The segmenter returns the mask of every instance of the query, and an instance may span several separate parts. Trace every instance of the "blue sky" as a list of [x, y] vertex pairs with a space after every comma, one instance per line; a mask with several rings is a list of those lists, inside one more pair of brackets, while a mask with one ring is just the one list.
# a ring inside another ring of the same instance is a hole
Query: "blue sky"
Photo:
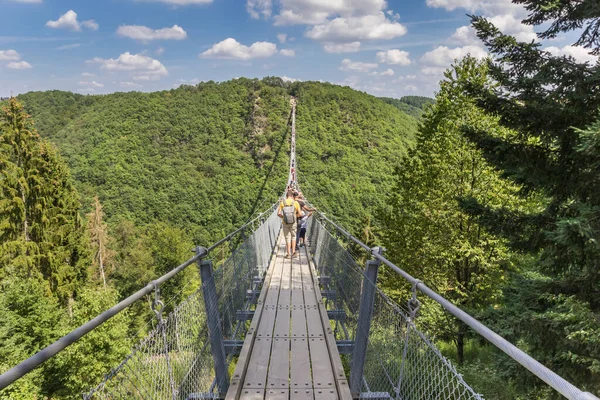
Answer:
[[[433, 96], [443, 71], [453, 60], [468, 54], [484, 58], [486, 51], [468, 26], [467, 12], [487, 16], [502, 30], [524, 40], [535, 39], [534, 28], [520, 24], [527, 12], [507, 0], [162, 0], [0, 0], [0, 97], [35, 90], [58, 89], [93, 94], [135, 90], [146, 91], [161, 90], [208, 80], [222, 81], [242, 76], [251, 77], [275, 76], [303, 80], [322, 80], [349, 86], [375, 95], [397, 97], [414, 94]], [[543, 45], [556, 54], [570, 54], [581, 60], [596, 61], [584, 49], [570, 47], [576, 35], [565, 35]]]

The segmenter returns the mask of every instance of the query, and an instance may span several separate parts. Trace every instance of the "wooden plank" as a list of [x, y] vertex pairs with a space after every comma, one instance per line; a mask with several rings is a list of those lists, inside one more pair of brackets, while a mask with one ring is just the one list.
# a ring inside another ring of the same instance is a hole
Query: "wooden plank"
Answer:
[[314, 400], [314, 394], [312, 389], [298, 390], [292, 390], [294, 389], [290, 390], [290, 400]]
[[304, 295], [303, 290], [300, 286], [300, 288], [293, 288], [291, 291], [291, 305], [294, 306], [303, 306], [304, 304]]
[[295, 267], [297, 268], [292, 268], [291, 273], [291, 288], [295, 289], [298, 288], [302, 289], [302, 279], [301, 268]]
[[262, 400], [264, 399], [265, 391], [264, 389], [242, 389], [240, 395], [240, 400]]
[[287, 259], [283, 266], [282, 272], [281, 283], [280, 285], [282, 289], [290, 289], [290, 285], [292, 270], [292, 262], [288, 260]]
[[[226, 400], [235, 400], [239, 399], [243, 388], [243, 384], [247, 371], [254, 345], [254, 340], [256, 336], [256, 330], [259, 324], [263, 309], [262, 305], [268, 291], [264, 285], [257, 303], [257, 308], [245, 339], [233, 376], [231, 380], [230, 387], [226, 395]], [[278, 254], [283, 254], [285, 247], [282, 243], [283, 236], [280, 234], [278, 238], [279, 245], [270, 261], [268, 270], [265, 278], [265, 282], [269, 282], [276, 262], [278, 258]]]
[[288, 400], [290, 395], [289, 390], [287, 389], [283, 389], [275, 390], [277, 389], [273, 389], [271, 390], [266, 390], [265, 399], [266, 400]]
[[306, 314], [303, 306], [292, 306], [291, 315], [291, 337], [307, 337]]
[[310, 286], [305, 286], [303, 290], [304, 300], [304, 305], [309, 306], [316, 306], [319, 304], [318, 303], [315, 290]]
[[269, 359], [271, 351], [272, 338], [261, 338], [257, 337], [254, 341], [252, 352], [244, 381], [243, 390], [248, 389], [265, 389], [268, 370]]
[[[323, 303], [320, 290], [316, 290], [315, 294], [317, 301], [319, 304], [318, 309], [322, 323], [322, 325], [325, 329], [325, 341], [328, 352], [330, 364], [335, 381], [337, 395], [336, 399], [345, 400], [352, 400], [352, 396], [341, 360], [333, 334], [325, 305]], [[320, 393], [315, 389], [315, 400], [317, 400], [317, 396], [321, 400], [331, 400], [331, 392], [324, 391]], [[313, 268], [309, 268], [313, 281], [317, 281], [314, 275], [316, 273]], [[318, 289], [318, 285], [314, 286]], [[319, 343], [316, 347], [320, 347]]]
[[308, 333], [308, 337], [315, 338], [324, 338], [324, 329], [319, 310], [317, 306], [305, 306], [306, 320]]
[[292, 290], [288, 289], [286, 289], [282, 287], [279, 292], [278, 307], [279, 308], [286, 307], [287, 305], [288, 309], [291, 304], [291, 300]]
[[290, 380], [290, 385], [291, 389], [312, 389], [313, 386], [310, 365], [310, 360], [308, 340], [307, 338], [290, 338], [291, 345]]
[[278, 306], [273, 335], [275, 337], [286, 337], [286, 338], [290, 336], [290, 310], [289, 306]]
[[257, 332], [257, 338], [266, 337], [272, 337], [274, 328], [277, 311], [276, 306], [267, 306], [265, 305], [262, 312], [261, 320], [258, 327]]
[[312, 369], [313, 385], [314, 390], [335, 387], [335, 382], [326, 342], [324, 338], [308, 338]]
[[289, 365], [290, 339], [286, 337], [287, 338], [274, 338], [272, 344], [272, 350], [271, 352], [269, 369], [267, 381], [267, 389], [285, 389], [289, 388], [289, 377], [290, 367]]
[[339, 397], [336, 389], [334, 388], [326, 388], [324, 389], [316, 389], [314, 390], [314, 394], [315, 400], [339, 400]]

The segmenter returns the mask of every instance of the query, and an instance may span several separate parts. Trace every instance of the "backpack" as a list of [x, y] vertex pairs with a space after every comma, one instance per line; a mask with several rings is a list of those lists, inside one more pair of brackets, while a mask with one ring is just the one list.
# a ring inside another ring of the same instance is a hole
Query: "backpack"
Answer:
[[283, 223], [286, 224], [292, 224], [296, 223], [296, 217], [295, 202], [293, 199], [291, 205], [287, 205], [287, 199], [282, 203], [283, 205]]

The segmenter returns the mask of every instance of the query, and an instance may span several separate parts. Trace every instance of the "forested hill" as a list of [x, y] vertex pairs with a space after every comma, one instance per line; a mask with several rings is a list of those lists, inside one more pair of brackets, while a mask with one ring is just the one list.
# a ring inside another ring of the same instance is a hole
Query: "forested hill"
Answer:
[[311, 82], [288, 84], [277, 78], [266, 78], [262, 81], [243, 78], [221, 83], [208, 82], [193, 86], [185, 85], [173, 90], [150, 93], [131, 92], [97, 96], [85, 96], [61, 91], [33, 92], [18, 96], [32, 116], [41, 135], [56, 145], [68, 164], [86, 209], [98, 195], [111, 224], [127, 219], [140, 226], [155, 221], [168, 222], [188, 230], [195, 240], [212, 240], [239, 225], [255, 211], [265, 208], [279, 196], [287, 178], [290, 95], [298, 96], [298, 126], [301, 181], [314, 198], [351, 197], [351, 219], [357, 222], [367, 217], [371, 209], [370, 193], [389, 186], [394, 167], [412, 143], [417, 127], [416, 120], [374, 97], [345, 87]]
[[405, 113], [413, 116], [417, 118], [421, 117], [428, 105], [434, 104], [434, 99], [428, 97], [420, 96], [405, 96], [399, 99], [394, 98], [382, 97], [380, 99], [387, 103], [392, 105], [400, 110]]

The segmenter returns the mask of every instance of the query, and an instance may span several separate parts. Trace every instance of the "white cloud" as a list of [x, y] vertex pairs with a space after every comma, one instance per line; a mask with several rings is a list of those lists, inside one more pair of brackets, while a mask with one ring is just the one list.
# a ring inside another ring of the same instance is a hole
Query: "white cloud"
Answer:
[[377, 14], [354, 17], [340, 17], [315, 26], [306, 32], [305, 36], [312, 39], [321, 41], [330, 42], [345, 43], [362, 40], [383, 40], [392, 39], [406, 34], [406, 28], [398, 22], [390, 21], [382, 11]]
[[449, 67], [453, 63], [455, 59], [459, 60], [463, 58], [468, 54], [476, 58], [483, 58], [487, 56], [486, 52], [482, 47], [468, 45], [463, 47], [449, 48], [445, 46], [440, 46], [433, 50], [426, 53], [421, 57], [420, 61], [424, 64], [430, 67], [440, 67], [444, 69]]
[[448, 68], [442, 67], [423, 67], [421, 70], [421, 72], [425, 75], [442, 75], [445, 71]]
[[347, 58], [342, 60], [342, 64], [339, 69], [343, 71], [349, 71], [368, 72], [369, 70], [377, 68], [379, 64], [373, 63], [354, 62]]
[[165, 50], [163, 47], [158, 47], [160, 48], [156, 49], [155, 54], [159, 56], [163, 54]]
[[147, 56], [140, 54], [131, 54], [127, 52], [122, 54], [116, 59], [103, 59], [97, 57], [91, 60], [85, 61], [88, 63], [100, 64], [100, 68], [110, 71], [130, 71], [143, 76], [153, 77], [153, 79], [158, 79], [162, 76], [167, 76], [168, 72], [164, 65], [159, 61]]
[[394, 83], [398, 83], [407, 80], [414, 80], [418, 77], [415, 75], [406, 75], [402, 76], [403, 75], [399, 76], [392, 81]]
[[359, 51], [361, 44], [358, 40], [354, 42], [340, 44], [327, 42], [323, 44], [324, 50], [328, 53], [338, 53], [355, 52]]
[[427, 6], [434, 8], [443, 8], [449, 11], [452, 11], [461, 8], [473, 13], [483, 14], [489, 16], [510, 14], [518, 17], [523, 18], [527, 15], [527, 11], [521, 5], [513, 4], [511, 0], [426, 0]]
[[455, 44], [462, 45], [476, 45], [481, 43], [477, 37], [474, 29], [470, 26], [462, 26], [458, 28], [450, 38], [450, 42]]
[[514, 36], [518, 41], [529, 42], [538, 38], [534, 31], [534, 27], [530, 25], [526, 25], [522, 24], [520, 19], [510, 14], [505, 14], [503, 15], [498, 15], [488, 18], [490, 22], [503, 33]]
[[58, 20], [54, 21], [47, 21], [46, 26], [51, 28], [60, 29], [69, 29], [75, 31], [81, 31], [82, 26], [92, 30], [97, 30], [100, 26], [93, 20], [88, 20], [81, 23], [77, 20], [77, 13], [72, 10], [69, 10], [64, 14], [60, 16]]
[[275, 25], [313, 24], [321, 24], [326, 22], [329, 17], [340, 15], [344, 17], [354, 16], [373, 15], [384, 9], [387, 5], [385, 0], [330, 0], [326, 1], [314, 0], [280, 0], [280, 12], [275, 18]]
[[198, 4], [207, 4], [212, 3], [213, 0], [143, 0], [141, 1], [155, 2], [159, 2], [177, 6], [193, 5]]
[[177, 24], [170, 28], [152, 29], [145, 26], [135, 25], [123, 25], [117, 29], [116, 33], [120, 36], [142, 41], [161, 40], [182, 40], [187, 38], [187, 32]]
[[93, 87], [100, 88], [104, 87], [104, 84], [96, 82], [97, 81], [80, 81], [79, 80], [78, 85], [83, 86]]
[[21, 3], [42, 3], [43, 0], [12, 0], [10, 1]]
[[57, 47], [56, 49], [59, 50], [67, 50], [77, 48], [81, 46], [81, 44], [79, 43], [73, 43], [75, 44], [71, 44]]
[[386, 71], [378, 72], [376, 71], [369, 73], [369, 76], [384, 76], [382, 77], [389, 76], [394, 76], [395, 72], [391, 69], [387, 69]]
[[87, 28], [95, 31], [99, 29], [99, 24], [97, 23], [93, 20], [85, 20], [87, 21], [82, 21], [81, 25]]
[[45, 25], [49, 27], [58, 29], [62, 28], [69, 29], [76, 31], [80, 31], [81, 29], [79, 22], [77, 20], [77, 14], [73, 10], [69, 10], [68, 12], [61, 16], [60, 16], [58, 20], [54, 21], [48, 21]]
[[255, 19], [259, 19], [261, 15], [266, 18], [270, 17], [272, 13], [272, 0], [247, 0], [246, 7], [247, 12], [249, 13], [251, 17]]
[[404, 88], [405, 91], [411, 92], [415, 92], [419, 89], [414, 85], [406, 85]]
[[10, 49], [8, 50], [0, 50], [0, 61], [15, 61], [20, 60], [21, 57], [19, 53], [14, 50]]
[[201, 82], [201, 80], [197, 78], [192, 78], [194, 79], [188, 79], [190, 80], [184, 79], [180, 79], [179, 82], [183, 84], [191, 84], [195, 85]]
[[161, 77], [154, 75], [137, 75], [133, 77], [133, 80], [140, 81], [154, 81], [159, 79]]
[[20, 70], [27, 69], [33, 68], [32, 67], [28, 62], [24, 61], [12, 61], [7, 64], [6, 67], [12, 69], [16, 69]]
[[257, 58], [267, 58], [272, 56], [277, 52], [277, 48], [274, 43], [266, 42], [256, 42], [249, 46], [242, 45], [233, 38], [229, 38], [215, 44], [208, 50], [200, 54], [201, 57], [206, 58], [236, 59], [247, 60]]
[[410, 60], [408, 52], [397, 49], [393, 49], [391, 50], [378, 52], [376, 55], [379, 62], [393, 65], [397, 65], [406, 66], [411, 64], [411, 60]]
[[569, 56], [573, 57], [576, 61], [580, 63], [589, 62], [594, 64], [598, 61], [598, 57], [591, 54], [589, 54], [589, 50], [582, 47], [576, 46], [572, 46], [568, 45], [561, 48], [554, 46], [548, 47], [544, 49], [555, 56]]
[[294, 57], [295, 55], [295, 51], [290, 49], [282, 49], [281, 51], [280, 49], [280, 54], [287, 57]]
[[82, 77], [86, 77], [87, 78], [91, 77], [95, 77], [96, 75], [92, 73], [85, 72], [81, 74]]
[[134, 82], [126, 81], [123, 82], [121, 82], [120, 85], [121, 87], [130, 88], [134, 88], [141, 87], [143, 86]]
[[287, 34], [283, 33], [279, 33], [281, 34], [277, 34], [278, 41], [282, 44], [286, 42], [287, 38]]
[[302, 80], [294, 78], [291, 78], [286, 76], [282, 76], [281, 79], [285, 82], [291, 82], [289, 83], [297, 82], [301, 82]]

